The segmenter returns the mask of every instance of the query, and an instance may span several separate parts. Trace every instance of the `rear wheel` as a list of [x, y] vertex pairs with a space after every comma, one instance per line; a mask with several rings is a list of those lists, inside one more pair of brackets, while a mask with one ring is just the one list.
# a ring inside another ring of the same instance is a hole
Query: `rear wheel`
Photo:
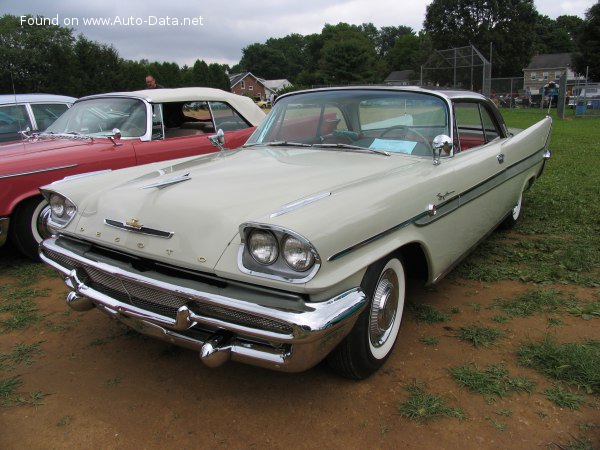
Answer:
[[523, 194], [522, 192], [516, 204], [501, 224], [501, 228], [506, 229], [512, 229], [518, 222], [521, 216], [522, 209], [523, 203]]
[[52, 234], [48, 228], [47, 224], [50, 213], [50, 206], [42, 196], [36, 196], [25, 201], [16, 208], [10, 225], [12, 242], [21, 253], [31, 259], [38, 260], [38, 247], [40, 242]]
[[367, 271], [362, 284], [363, 289], [370, 298], [369, 305], [361, 314], [351, 332], [329, 356], [328, 361], [333, 370], [345, 377], [353, 379], [365, 379], [381, 367], [389, 357], [396, 342], [400, 327], [404, 308], [406, 284], [404, 267], [400, 259], [396, 257], [390, 257], [372, 265]]

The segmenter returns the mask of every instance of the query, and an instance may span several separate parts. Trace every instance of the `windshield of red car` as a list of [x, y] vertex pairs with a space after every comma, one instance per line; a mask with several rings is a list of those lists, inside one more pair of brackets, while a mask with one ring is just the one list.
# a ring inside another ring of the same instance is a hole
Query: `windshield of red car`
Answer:
[[147, 118], [145, 105], [141, 100], [130, 98], [113, 98], [108, 97], [78, 101], [45, 131], [59, 134], [70, 133], [97, 136], [112, 135], [114, 128], [119, 129], [122, 137], [140, 137], [146, 133], [147, 125]]

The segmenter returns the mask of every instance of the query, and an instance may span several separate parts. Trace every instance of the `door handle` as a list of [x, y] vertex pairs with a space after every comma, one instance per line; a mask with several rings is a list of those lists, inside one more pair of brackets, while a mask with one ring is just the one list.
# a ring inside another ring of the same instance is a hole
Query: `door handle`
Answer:
[[505, 155], [502, 153], [501, 153], [496, 156], [497, 159], [499, 164], [500, 164], [504, 163]]

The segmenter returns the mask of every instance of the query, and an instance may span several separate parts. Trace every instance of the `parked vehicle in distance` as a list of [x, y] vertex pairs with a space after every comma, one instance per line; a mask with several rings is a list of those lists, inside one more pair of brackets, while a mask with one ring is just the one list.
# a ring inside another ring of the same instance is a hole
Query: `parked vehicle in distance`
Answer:
[[368, 87], [316, 89], [282, 95], [242, 149], [138, 167], [48, 185], [41, 189], [51, 206], [49, 223], [56, 235], [41, 243], [40, 258], [61, 273], [70, 289], [66, 303], [79, 312], [95, 307], [145, 334], [198, 351], [202, 361], [213, 368], [231, 360], [288, 372], [304, 371], [326, 358], [335, 371], [346, 377], [361, 379], [373, 374], [389, 357], [397, 339], [403, 315], [407, 280], [434, 285], [499, 224], [510, 227], [520, 219], [523, 193], [540, 176], [549, 155], [550, 116], [521, 132], [510, 132], [496, 106], [482, 95], [464, 91], [442, 91], [411, 87]]
[[592, 106], [592, 101], [600, 99], [600, 85], [585, 85], [574, 87], [572, 91], [572, 94], [569, 98], [568, 105], [573, 108], [580, 102], [585, 102], [585, 106]]
[[208, 137], [220, 129], [224, 131], [230, 145], [237, 147], [244, 143], [258, 124], [264, 119], [265, 113], [250, 99], [217, 89], [203, 88], [182, 88], [178, 89], [162, 89], [94, 95], [77, 100], [71, 108], [42, 133], [32, 135], [27, 141], [0, 147], [0, 246], [4, 244], [8, 235], [22, 253], [31, 258], [37, 258], [37, 247], [43, 238], [50, 235], [46, 225], [50, 208], [38, 190], [40, 186], [65, 177], [96, 171], [112, 170], [164, 160], [189, 156], [216, 151]]
[[0, 143], [19, 141], [23, 139], [21, 132], [35, 132], [44, 130], [49, 126], [75, 102], [76, 98], [67, 96], [48, 94], [16, 94], [14, 95], [0, 95]]

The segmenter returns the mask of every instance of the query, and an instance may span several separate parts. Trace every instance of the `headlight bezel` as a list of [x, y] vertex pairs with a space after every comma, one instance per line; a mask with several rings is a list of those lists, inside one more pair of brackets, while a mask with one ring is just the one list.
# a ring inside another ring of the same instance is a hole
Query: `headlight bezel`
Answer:
[[48, 225], [55, 229], [63, 229], [68, 226], [76, 215], [78, 209], [76, 204], [71, 199], [64, 195], [53, 191], [46, 191], [42, 190], [42, 194], [43, 194], [50, 207], [50, 213], [48, 219]]
[[[312, 279], [318, 271], [321, 265], [321, 260], [317, 251], [310, 241], [294, 231], [281, 227], [268, 224], [254, 223], [245, 223], [240, 226], [240, 233], [242, 244], [239, 251], [238, 258], [238, 267], [244, 273], [255, 276], [293, 283], [305, 283]], [[253, 233], [268, 233], [274, 237], [277, 244], [277, 256], [273, 261], [268, 264], [261, 263], [255, 259], [251, 252], [249, 243]], [[294, 268], [293, 264], [290, 264], [283, 254], [284, 243], [292, 239], [302, 244], [306, 252], [309, 253], [310, 264], [300, 270]]]

